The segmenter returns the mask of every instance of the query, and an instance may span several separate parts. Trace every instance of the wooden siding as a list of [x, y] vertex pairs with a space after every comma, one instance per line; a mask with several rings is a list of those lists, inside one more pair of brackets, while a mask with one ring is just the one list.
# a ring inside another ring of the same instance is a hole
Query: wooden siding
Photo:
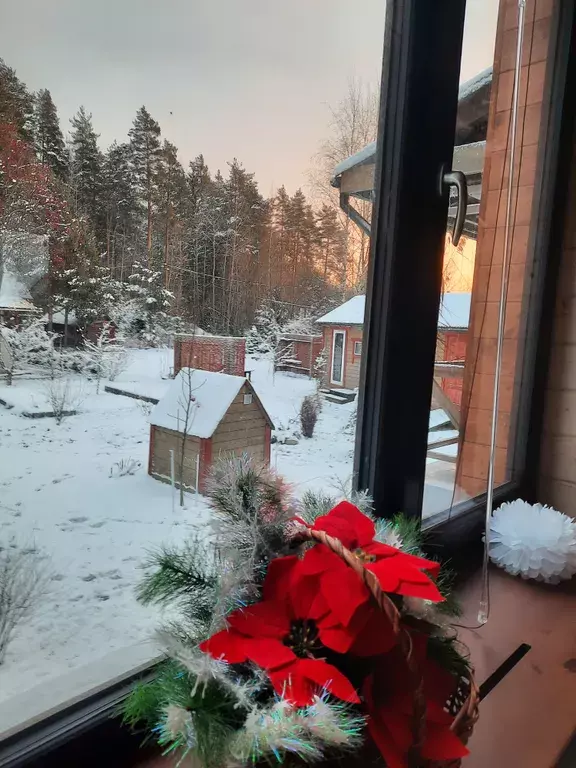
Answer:
[[[518, 3], [501, 1], [497, 26], [491, 96], [479, 218], [479, 228], [474, 273], [467, 357], [470, 364], [465, 369], [462, 398], [466, 424], [490, 422], [494, 382], [496, 341], [510, 156], [509, 134], [514, 76], [514, 54], [518, 25]], [[542, 125], [546, 127], [549, 107], [544, 89], [546, 70], [553, 64], [555, 52], [549, 50], [551, 20], [554, 10], [555, 0], [529, 0], [526, 6], [525, 49], [521, 69], [518, 123], [517, 169], [512, 232], [511, 267], [503, 349], [501, 387], [511, 395], [517, 383], [517, 366], [523, 353], [524, 335], [523, 325], [524, 297], [530, 295], [533, 255], [530, 244], [530, 233], [538, 222], [533, 200], [537, 202], [540, 182], [537, 173], [538, 159], [542, 148], [540, 138]], [[487, 430], [466, 429], [457, 467], [457, 485], [472, 496], [486, 490], [486, 473], [491, 449]], [[509, 447], [512, 443], [510, 429], [505, 427], [506, 431], [499, 433], [499, 446], [496, 451], [495, 482], [501, 484], [510, 478]], [[500, 401], [499, 424], [513, 424], [514, 403], [510, 395]]]
[[[324, 347], [327, 351], [328, 355], [328, 367], [326, 377], [326, 385], [331, 388], [337, 388], [354, 389], [359, 387], [361, 355], [354, 354], [354, 348], [355, 342], [362, 342], [363, 330], [362, 326], [324, 326]], [[333, 346], [333, 335], [334, 331], [342, 331], [346, 332], [345, 343], [343, 381], [340, 385], [332, 383], [331, 378]]]
[[[160, 427], [152, 426], [150, 441], [149, 474], [166, 482], [170, 482], [171, 476], [170, 450], [174, 450], [175, 471], [177, 486], [180, 482], [179, 476], [182, 446], [182, 433]], [[195, 489], [197, 484], [196, 470], [197, 466], [197, 457], [201, 450], [201, 440], [196, 437], [186, 437], [183, 477], [184, 487]]]
[[230, 406], [227, 412], [212, 437], [212, 456], [214, 460], [221, 456], [239, 456], [245, 452], [252, 456], [256, 461], [265, 462], [268, 455], [266, 446], [267, 438], [270, 430], [262, 409], [253, 395], [251, 404], [244, 404], [244, 395], [252, 394], [245, 384]]
[[564, 240], [556, 300], [555, 317], [550, 366], [548, 372], [547, 391], [541, 454], [539, 501], [553, 506], [564, 513], [576, 518], [576, 130], [573, 142], [574, 148], [571, 171], [571, 178], [564, 234]]

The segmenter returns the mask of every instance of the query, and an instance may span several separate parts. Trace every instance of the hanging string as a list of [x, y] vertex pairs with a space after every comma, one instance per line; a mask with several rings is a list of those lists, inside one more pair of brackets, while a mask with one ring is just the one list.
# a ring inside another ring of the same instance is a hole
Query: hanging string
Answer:
[[482, 588], [478, 617], [479, 624], [483, 625], [488, 621], [490, 609], [489, 556], [490, 531], [495, 479], [495, 462], [502, 362], [508, 288], [511, 258], [513, 193], [515, 174], [515, 163], [522, 53], [524, 34], [525, 0], [518, 0], [518, 29], [512, 103], [511, 109], [509, 173], [505, 217], [504, 240], [499, 309], [491, 429], [488, 471], [485, 525], [485, 537], [483, 557]]

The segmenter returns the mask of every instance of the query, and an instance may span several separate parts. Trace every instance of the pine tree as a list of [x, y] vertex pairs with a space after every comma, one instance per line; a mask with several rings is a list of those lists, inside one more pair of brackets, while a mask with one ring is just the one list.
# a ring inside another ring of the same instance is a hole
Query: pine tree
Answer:
[[102, 188], [102, 157], [97, 142], [98, 136], [94, 131], [92, 124], [92, 115], [87, 113], [82, 105], [76, 115], [71, 119], [72, 131], [71, 138], [72, 158], [71, 175], [76, 194], [78, 204], [89, 216], [93, 224], [97, 224], [100, 212], [100, 199]]
[[102, 208], [103, 212], [107, 263], [115, 277], [123, 280], [131, 271], [133, 262], [137, 235], [137, 226], [138, 214], [137, 195], [131, 167], [131, 154], [129, 145], [113, 142], [104, 157], [102, 169]]
[[160, 152], [160, 138], [161, 130], [159, 125], [151, 116], [143, 105], [137, 113], [132, 127], [129, 132], [132, 168], [139, 196], [146, 210], [146, 251], [148, 266], [152, 265], [153, 206], [157, 183], [157, 171]]
[[36, 94], [34, 128], [34, 141], [37, 154], [42, 163], [51, 167], [55, 175], [62, 180], [66, 180], [69, 172], [67, 155], [63, 136], [60, 127], [57, 111], [48, 89], [42, 89]]
[[186, 175], [177, 157], [177, 147], [165, 140], [159, 156], [157, 179], [157, 197], [156, 208], [157, 212], [158, 248], [160, 256], [156, 261], [162, 265], [164, 287], [173, 289], [179, 283], [181, 262], [181, 243], [182, 229], [180, 225], [184, 212], [187, 192]]
[[344, 269], [343, 264], [347, 258], [345, 234], [339, 221], [337, 212], [333, 206], [323, 203], [321, 209], [316, 215], [318, 234], [318, 267], [322, 274], [324, 282], [338, 283]]
[[33, 97], [17, 76], [15, 70], [7, 66], [5, 62], [0, 57], [0, 123], [8, 123], [15, 126], [20, 138], [29, 142], [32, 138], [33, 112], [34, 108]]

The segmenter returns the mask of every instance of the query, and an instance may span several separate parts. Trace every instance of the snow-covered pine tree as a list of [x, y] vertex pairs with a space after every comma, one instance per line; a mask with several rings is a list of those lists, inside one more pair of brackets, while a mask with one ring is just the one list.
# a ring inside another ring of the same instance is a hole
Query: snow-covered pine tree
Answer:
[[97, 142], [98, 137], [93, 128], [91, 115], [81, 106], [77, 113], [70, 121], [72, 126], [71, 141], [72, 160], [71, 165], [71, 179], [76, 192], [77, 201], [80, 206], [89, 216], [92, 224], [98, 221], [100, 199], [102, 184], [102, 157]]
[[36, 318], [25, 323], [18, 328], [9, 327], [0, 324], [0, 335], [2, 339], [2, 352], [0, 356], [0, 373], [4, 374], [7, 384], [11, 385], [15, 377], [31, 367], [39, 367], [52, 370], [54, 365], [53, 335], [46, 332], [44, 321]]
[[32, 140], [34, 103], [33, 98], [22, 81], [17, 77], [15, 70], [10, 67], [0, 57], [0, 123], [12, 124], [16, 129], [20, 138], [28, 142]]
[[160, 138], [161, 130], [159, 125], [143, 105], [137, 113], [132, 126], [128, 133], [132, 168], [139, 198], [146, 211], [146, 254], [148, 267], [152, 267], [152, 249], [153, 217], [154, 198], [157, 186], [157, 174], [160, 151]]
[[135, 246], [137, 235], [138, 209], [137, 195], [132, 171], [130, 146], [126, 143], [120, 144], [113, 142], [104, 156], [102, 170], [102, 204], [106, 254], [106, 262], [116, 279], [124, 280], [130, 273], [134, 259]]
[[41, 89], [36, 95], [34, 121], [34, 144], [38, 158], [42, 163], [51, 167], [55, 175], [62, 180], [66, 180], [69, 174], [68, 159], [65, 145], [56, 109], [49, 90]]

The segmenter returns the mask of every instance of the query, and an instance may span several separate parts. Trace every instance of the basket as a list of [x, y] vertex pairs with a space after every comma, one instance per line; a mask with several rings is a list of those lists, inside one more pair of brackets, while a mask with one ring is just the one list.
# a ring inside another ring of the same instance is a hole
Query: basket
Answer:
[[[306, 528], [302, 533], [302, 539], [324, 544], [347, 563], [363, 581], [378, 606], [385, 614], [398, 638], [399, 647], [405, 659], [412, 680], [414, 701], [413, 732], [413, 745], [409, 758], [410, 768], [458, 768], [461, 764], [461, 759], [439, 762], [432, 762], [421, 757], [420, 748], [423, 742], [426, 712], [422, 675], [413, 654], [411, 637], [402, 625], [400, 613], [392, 601], [382, 589], [375, 574], [366, 568], [362, 560], [344, 546], [341, 541], [320, 530]], [[472, 673], [459, 679], [455, 692], [446, 703], [446, 711], [454, 717], [451, 728], [464, 744], [467, 743], [478, 717], [479, 692]]]

